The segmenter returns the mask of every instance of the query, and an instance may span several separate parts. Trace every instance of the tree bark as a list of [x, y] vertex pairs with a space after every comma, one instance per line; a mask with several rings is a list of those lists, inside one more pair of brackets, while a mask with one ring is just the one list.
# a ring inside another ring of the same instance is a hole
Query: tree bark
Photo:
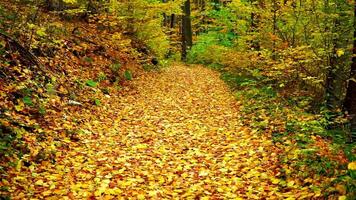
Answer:
[[[348, 35], [342, 34], [341, 30], [344, 30], [348, 25], [349, 27], [348, 21], [352, 16], [345, 14], [345, 8], [341, 4], [337, 2], [333, 5], [332, 5], [327, 1], [324, 6], [325, 8], [325, 13], [329, 15], [337, 14], [339, 16], [333, 19], [330, 25], [326, 28], [325, 32], [330, 31], [333, 35], [331, 39], [331, 52], [328, 56], [329, 67], [327, 70], [326, 83], [325, 81], [326, 89], [326, 105], [332, 112], [336, 111], [343, 107], [343, 100], [345, 96], [346, 90], [346, 80], [348, 79], [347, 72], [349, 68], [349, 59], [347, 54], [338, 55], [338, 50], [346, 49], [350, 42]], [[338, 8], [335, 12], [334, 7]]]
[[45, 2], [47, 10], [52, 11], [62, 11], [64, 8], [64, 2], [61, 0], [46, 0]]
[[187, 51], [191, 48], [192, 44], [192, 33], [191, 20], [190, 13], [191, 15], [190, 6], [190, 0], [186, 0], [182, 8], [184, 14], [182, 18], [182, 52], [181, 57], [183, 61], [186, 61]]
[[[350, 76], [348, 83], [347, 92], [345, 99], [344, 106], [345, 110], [349, 112], [348, 113], [351, 119], [351, 133], [356, 133], [356, 28], [356, 0], [354, 0], [354, 27], [353, 48], [353, 54], [351, 67]], [[356, 136], [356, 134], [353, 134], [350, 136], [354, 135], [354, 137]], [[356, 138], [351, 138], [355, 140]]]

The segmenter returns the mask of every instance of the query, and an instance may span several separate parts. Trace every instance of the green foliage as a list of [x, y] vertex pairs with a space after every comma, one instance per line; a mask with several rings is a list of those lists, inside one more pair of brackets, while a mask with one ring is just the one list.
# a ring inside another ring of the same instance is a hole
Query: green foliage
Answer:
[[92, 63], [93, 61], [94, 60], [90, 57], [84, 57], [83, 60], [88, 63]]
[[241, 75], [236, 75], [232, 73], [226, 72], [224, 73], [222, 73], [221, 76], [222, 80], [223, 80], [228, 83], [231, 87], [236, 88], [234, 87], [251, 86], [255, 86], [257, 82], [252, 77], [248, 77]]
[[344, 149], [345, 154], [350, 161], [356, 161], [356, 146], [352, 144], [348, 144]]
[[145, 71], [150, 71], [157, 70], [157, 66], [150, 64], [145, 64], [142, 66]]
[[[5, 156], [16, 155], [20, 156], [24, 153], [21, 151], [26, 150], [27, 146], [23, 143], [22, 139], [21, 134], [24, 130], [21, 128], [16, 128], [16, 129], [7, 125], [1, 121], [0, 122], [0, 156], [4, 158]], [[3, 119], [3, 115], [1, 119]]]
[[[261, 134], [267, 134], [272, 137], [275, 147], [281, 149], [279, 178], [283, 181], [279, 182], [280, 191], [288, 188], [288, 179], [299, 180], [310, 177], [317, 179], [321, 177], [337, 177], [336, 181], [345, 185], [350, 193], [355, 193], [356, 189], [355, 182], [356, 172], [338, 164], [338, 162], [322, 154], [322, 146], [312, 146], [318, 142], [332, 139], [334, 142], [330, 148], [334, 153], [343, 149], [350, 162], [355, 160], [355, 145], [345, 143], [348, 136], [345, 131], [347, 127], [342, 116], [325, 109], [317, 115], [306, 112], [315, 100], [320, 101], [325, 95], [327, 75], [336, 74], [334, 82], [347, 80], [349, 62], [351, 55], [349, 43], [352, 39], [352, 1], [337, 0], [323, 1], [261, 1], [233, 0], [231, 1], [212, 1], [220, 3], [204, 2], [204, 8], [194, 7], [192, 15], [195, 37], [195, 43], [188, 53], [188, 62], [193, 63], [200, 63], [222, 72], [221, 78], [237, 91], [235, 96], [241, 103], [241, 120], [247, 126]], [[162, 16], [176, 15], [176, 20], [181, 18], [180, 11], [183, 1], [171, 1], [164, 3], [158, 0], [104, 1], [64, 0], [65, 6], [60, 14], [63, 18], [72, 19], [79, 15], [89, 19], [108, 22], [101, 33], [111, 33], [118, 45], [115, 50], [122, 52], [133, 52], [132, 45], [136, 48], [135, 58], [140, 59], [152, 53], [160, 62], [160, 66], [170, 65], [163, 58], [171, 50], [170, 54], [177, 55], [174, 45], [180, 46], [179, 24], [169, 28], [161, 25], [167, 23]], [[24, 18], [21, 14], [10, 12], [0, 5], [0, 33], [8, 32], [23, 45], [33, 49], [42, 47], [42, 43], [51, 50], [65, 43], [55, 37], [69, 33], [62, 23], [36, 24], [37, 9], [32, 5], [29, 20], [17, 20]], [[0, 155], [21, 154], [22, 148], [21, 139], [29, 127], [20, 124], [14, 129], [16, 123], [11, 121], [6, 123], [0, 122]], [[42, 100], [35, 94], [36, 90], [21, 86], [22, 90], [15, 87], [17, 97], [12, 101], [19, 114], [24, 114], [26, 110], [37, 110], [43, 116], [46, 112], [46, 100]], [[88, 64], [99, 61], [92, 49], [85, 45], [87, 38], [79, 35], [78, 42], [65, 42], [66, 52], [70, 53], [72, 49], [85, 51], [79, 53], [82, 60]], [[104, 94], [115, 93], [114, 88], [121, 90], [119, 78], [123, 77], [127, 80], [134, 80], [131, 70], [122, 70], [120, 62], [114, 62], [110, 67], [115, 79], [114, 87], [100, 88]], [[97, 87], [100, 82], [107, 79], [106, 73], [100, 72], [94, 80], [88, 80], [88, 76], [69, 80], [75, 80], [76, 88]], [[46, 82], [43, 96], [59, 94], [64, 93], [53, 79], [50, 83]], [[100, 13], [95, 14], [87, 12], [92, 3], [104, 5], [106, 10], [104, 20]], [[0, 38], [0, 58], [6, 58], [9, 43]], [[92, 92], [99, 96], [88, 98], [97, 110], [103, 107], [98, 93]], [[333, 88], [341, 100], [343, 92], [342, 82], [339, 87]], [[31, 34], [23, 34], [9, 30], [22, 27]], [[142, 66], [146, 70], [159, 69], [157, 65], [146, 64]], [[1, 61], [1, 65], [16, 67], [17, 62]], [[60, 66], [47, 59], [45, 68]], [[308, 189], [316, 191], [325, 186], [308, 185]], [[23, 5], [34, 4], [34, 0], [20, 0]], [[6, 71], [0, 68], [0, 78], [6, 77]], [[75, 92], [69, 92], [69, 98], [76, 99]], [[38, 137], [38, 143], [43, 141], [47, 138], [43, 135]], [[338, 129], [326, 130], [336, 124], [340, 125]], [[59, 99], [53, 98], [52, 106], [57, 105]], [[124, 40], [119, 33], [112, 34], [118, 30], [123, 31]], [[13, 161], [9, 164], [14, 167], [20, 162]], [[21, 58], [23, 53], [19, 52], [14, 58]], [[29, 78], [30, 84], [41, 85], [33, 81]], [[79, 119], [74, 119], [77, 126], [81, 123]], [[192, 4], [199, 4], [203, 1], [192, 1]], [[89, 133], [80, 129], [79, 134]], [[34, 70], [40, 78], [40, 70]], [[102, 43], [106, 42], [107, 38], [103, 37]], [[1, 186], [0, 190], [9, 190]], [[21, 68], [15, 73], [22, 73]], [[55, 0], [56, 4], [63, 0]], [[143, 46], [144, 51], [138, 51]], [[40, 149], [30, 149], [36, 151]]]
[[145, 42], [149, 48], [159, 59], [163, 59], [166, 54], [169, 50], [170, 44], [168, 37], [163, 31], [161, 24], [161, 20], [160, 19], [156, 19], [156, 20], [149, 21], [148, 23], [140, 24], [137, 26], [137, 32], [136, 32], [138, 39]]
[[100, 72], [97, 77], [97, 81], [100, 82], [106, 80], [107, 78], [106, 74], [104, 72]]
[[[326, 130], [327, 124], [322, 115], [319, 116], [308, 113], [304, 110], [309, 101], [308, 98], [297, 98], [287, 101], [280, 96], [277, 90], [270, 85], [266, 85], [267, 82], [260, 81], [267, 78], [255, 73], [242, 75], [229, 72], [223, 72], [221, 78], [229, 84], [233, 89], [237, 90], [236, 97], [241, 103], [240, 109], [243, 114], [241, 119], [249, 126], [252, 127], [260, 133], [267, 133], [272, 132], [272, 140], [277, 147], [288, 149], [280, 155], [280, 161], [284, 167], [280, 170], [280, 184], [281, 188], [287, 187], [287, 180], [294, 178], [300, 178], [305, 179], [312, 176], [315, 177], [339, 177], [333, 182], [326, 185], [311, 185], [316, 190], [323, 190], [325, 195], [331, 194], [336, 191], [329, 189], [335, 187], [331, 184], [337, 184], [344, 185], [348, 195], [354, 195], [356, 186], [355, 181], [354, 172], [342, 170], [346, 167], [337, 161], [323, 154], [324, 149], [320, 149], [313, 144], [318, 141], [314, 135], [318, 135], [329, 138], [334, 138], [334, 144], [330, 147], [335, 155], [344, 150], [350, 161], [355, 159], [356, 148], [354, 144], [345, 145], [345, 130], [331, 132]], [[274, 125], [284, 123], [284, 127], [275, 128]], [[307, 102], [302, 104], [303, 99]], [[337, 145], [337, 141], [342, 143]], [[296, 103], [301, 103], [301, 105], [297, 105]], [[335, 138], [340, 138], [336, 141]]]
[[131, 81], [133, 79], [132, 74], [133, 73], [129, 70], [125, 70], [124, 75], [124, 76], [126, 80], [130, 80]]
[[[0, 189], [0, 191], [8, 191], [9, 189], [9, 187], [5, 186], [1, 186]], [[9, 199], [10, 199], [10, 198], [9, 197]]]
[[101, 105], [101, 101], [98, 99], [94, 99], [94, 103], [96, 106], [100, 106]]
[[99, 84], [98, 83], [92, 80], [87, 80], [86, 83], [87, 86], [91, 87], [95, 87]]
[[55, 88], [56, 82], [54, 81], [51, 82], [53, 83], [48, 83], [45, 85], [45, 89], [48, 95], [54, 95], [56, 94], [56, 90]]
[[196, 42], [188, 53], [187, 57], [187, 61], [191, 63], [212, 64], [220, 64], [223, 58], [223, 54], [227, 51], [226, 46], [225, 48], [223, 44], [227, 41], [221, 36], [225, 35], [220, 33], [211, 31], [207, 33], [199, 35]]
[[40, 105], [38, 109], [38, 111], [41, 115], [45, 115], [46, 113], [46, 107], [45, 109], [44, 105]]
[[[5, 53], [5, 41], [0, 40], [0, 55], [4, 55]], [[0, 31], [1, 33], [1, 28]]]
[[123, 20], [124, 27], [123, 28], [129, 32], [136, 35], [137, 39], [142, 42], [160, 59], [164, 58], [170, 46], [170, 42], [168, 36], [165, 34], [164, 29], [161, 25], [162, 21], [162, 12], [169, 12], [176, 9], [180, 6], [178, 1], [174, 4], [169, 4], [173, 6], [169, 9], [164, 8], [164, 4], [160, 1], [142, 0], [131, 0], [133, 1], [125, 2], [111, 1], [109, 6], [111, 11], [116, 14], [119, 18]]
[[[334, 169], [339, 168], [338, 163], [329, 159], [325, 157], [320, 156], [314, 151], [302, 151], [301, 155], [300, 153], [299, 161], [296, 162], [296, 166], [301, 167], [308, 167], [309, 174], [317, 174], [326, 176], [330, 177], [334, 176], [335, 171], [334, 170]], [[304, 175], [308, 176], [307, 174]]]
[[121, 67], [121, 63], [117, 62], [118, 63], [114, 63], [110, 66], [110, 70], [111, 69], [113, 73], [117, 73], [119, 71]]
[[15, 12], [10, 11], [6, 9], [6, 8], [1, 5], [0, 6], [0, 32], [3, 33], [4, 33], [8, 30], [6, 29], [10, 29], [17, 24], [18, 24], [18, 21], [16, 21], [19, 17], [17, 13]]
[[217, 9], [210, 10], [207, 12], [207, 16], [209, 20], [214, 23], [209, 24], [207, 30], [204, 31], [209, 32], [213, 32], [218, 34], [219, 44], [228, 47], [232, 47], [234, 43], [234, 40], [237, 39], [237, 35], [234, 29], [237, 21], [237, 17], [229, 7], [221, 7], [220, 9], [216, 10]]
[[0, 199], [3, 200], [11, 200], [10, 196], [2, 196], [1, 194]]
[[22, 99], [24, 103], [24, 104], [28, 106], [33, 106], [33, 104], [32, 100], [30, 96], [26, 96]]
[[314, 134], [323, 135], [325, 132], [325, 126], [319, 121], [321, 120], [315, 120], [301, 121], [297, 119], [289, 119], [291, 120], [287, 121], [285, 126], [286, 130], [287, 131], [291, 133], [296, 132], [306, 134]]

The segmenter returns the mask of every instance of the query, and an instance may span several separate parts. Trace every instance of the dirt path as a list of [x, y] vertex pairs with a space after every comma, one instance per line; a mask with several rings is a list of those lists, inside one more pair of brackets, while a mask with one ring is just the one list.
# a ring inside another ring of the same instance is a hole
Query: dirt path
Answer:
[[56, 164], [46, 163], [31, 167], [21, 172], [22, 176], [14, 177], [11, 189], [13, 199], [45, 198], [50, 199], [117, 199], [151, 199], [210, 199], [240, 199], [252, 198], [259, 199], [263, 197], [278, 198], [277, 192], [278, 188], [274, 183], [278, 183], [275, 179], [277, 156], [273, 151], [273, 145], [268, 138], [254, 133], [246, 127], [242, 126], [239, 120], [239, 111], [237, 102], [226, 86], [219, 78], [218, 73], [200, 66], [189, 67], [177, 65], [164, 70], [160, 73], [148, 73], [133, 80], [133, 93], [120, 99], [111, 98], [107, 103], [103, 113], [92, 113], [92, 120], [85, 122], [88, 131], [84, 131], [78, 142], [68, 141], [68, 146], [63, 146], [63, 151], [57, 153]]

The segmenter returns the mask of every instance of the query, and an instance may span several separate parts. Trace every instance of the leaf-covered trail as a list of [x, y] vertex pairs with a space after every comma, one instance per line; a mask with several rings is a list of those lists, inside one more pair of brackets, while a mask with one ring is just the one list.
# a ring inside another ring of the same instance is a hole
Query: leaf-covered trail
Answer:
[[223, 81], [219, 79], [218, 73], [200, 66], [190, 66], [176, 65], [157, 73], [149, 72], [134, 79], [131, 94], [118, 98], [111, 98], [105, 102], [107, 110], [93, 114], [92, 119], [85, 122], [86, 129], [77, 142], [67, 141], [67, 146], [63, 146], [62, 151], [57, 153], [55, 164], [43, 162], [22, 170], [20, 174], [12, 178], [13, 184], [12, 190], [14, 199], [41, 197], [56, 199], [60, 198], [79, 199], [93, 198], [100, 199], [112, 199], [133, 197], [133, 199], [190, 199], [208, 197], [212, 199], [251, 198], [259, 199], [263, 197], [277, 198], [288, 194], [279, 194], [276, 176], [277, 170], [277, 155], [269, 138], [257, 134], [240, 124], [237, 101]]

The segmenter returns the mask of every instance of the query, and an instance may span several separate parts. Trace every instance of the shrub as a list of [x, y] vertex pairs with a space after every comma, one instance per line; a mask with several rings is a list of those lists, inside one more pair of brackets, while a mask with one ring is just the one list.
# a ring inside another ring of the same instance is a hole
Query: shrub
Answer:
[[219, 38], [222, 36], [218, 33], [214, 32], [209, 32], [198, 36], [196, 44], [194, 45], [188, 53], [187, 59], [189, 63], [211, 64], [220, 64], [224, 58], [224, 54], [227, 52], [228, 48], [227, 49], [224, 45], [220, 44], [225, 42]]

